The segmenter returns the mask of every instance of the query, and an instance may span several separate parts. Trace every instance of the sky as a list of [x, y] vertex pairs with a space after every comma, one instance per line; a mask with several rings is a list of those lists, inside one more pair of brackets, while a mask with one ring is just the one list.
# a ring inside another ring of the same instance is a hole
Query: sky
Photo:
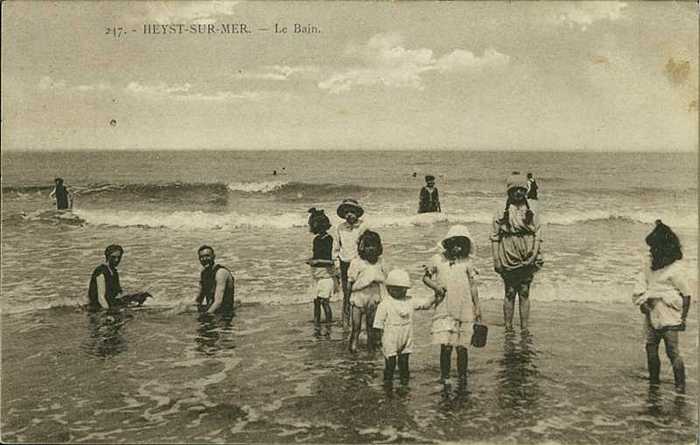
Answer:
[[[2, 150], [159, 149], [342, 149], [628, 151], [698, 151], [698, 6], [692, 2], [284, 2], [41, 2], [9, 0], [2, 3]], [[243, 24], [251, 33], [219, 33], [145, 34], [143, 25], [199, 25], [221, 31], [221, 24]], [[293, 33], [295, 23], [321, 31], [316, 33]], [[274, 33], [274, 26], [287, 28], [287, 33]]]

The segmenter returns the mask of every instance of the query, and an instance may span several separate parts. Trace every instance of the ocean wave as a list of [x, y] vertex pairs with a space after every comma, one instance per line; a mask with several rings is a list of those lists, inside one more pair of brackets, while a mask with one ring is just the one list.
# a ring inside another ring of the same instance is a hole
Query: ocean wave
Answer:
[[[73, 214], [86, 224], [126, 227], [164, 228], [175, 229], [209, 229], [266, 228], [284, 229], [307, 226], [307, 214], [303, 212], [274, 214], [247, 214], [234, 212], [226, 213], [210, 213], [202, 211], [178, 211], [174, 212], [93, 210], [75, 209]], [[569, 226], [570, 225], [611, 222], [624, 223], [652, 224], [656, 219], [661, 219], [672, 227], [681, 228], [698, 228], [698, 219], [696, 214], [670, 215], [648, 212], [613, 212], [601, 210], [573, 211], [545, 215], [541, 220], [545, 224]], [[423, 226], [444, 223], [461, 223], [492, 224], [493, 212], [477, 211], [469, 213], [435, 213], [406, 215], [396, 213], [367, 215], [364, 219], [370, 227], [400, 227]], [[334, 218], [334, 224], [340, 223], [340, 219]], [[71, 217], [72, 222], [77, 221]]]

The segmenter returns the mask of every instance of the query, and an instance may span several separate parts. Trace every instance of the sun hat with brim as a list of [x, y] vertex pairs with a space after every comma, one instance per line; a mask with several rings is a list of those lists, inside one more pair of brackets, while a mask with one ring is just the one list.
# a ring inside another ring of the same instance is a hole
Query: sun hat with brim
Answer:
[[527, 185], [528, 183], [527, 178], [523, 175], [519, 173], [514, 172], [506, 179], [506, 191], [509, 191], [514, 188], [520, 188], [527, 189]]
[[393, 269], [388, 275], [385, 281], [386, 286], [409, 288], [411, 287], [411, 283], [409, 274], [405, 271], [401, 269]]
[[363, 208], [359, 205], [357, 201], [353, 199], [345, 199], [337, 209], [337, 213], [340, 218], [345, 219], [347, 213], [351, 211], [359, 218], [364, 214]]
[[471, 247], [471, 255], [474, 255], [476, 252], [476, 246], [474, 241], [467, 226], [463, 225], [455, 225], [449, 228], [447, 235], [438, 243], [438, 249], [445, 249], [444, 242], [451, 238], [462, 237], [468, 239], [470, 243]]

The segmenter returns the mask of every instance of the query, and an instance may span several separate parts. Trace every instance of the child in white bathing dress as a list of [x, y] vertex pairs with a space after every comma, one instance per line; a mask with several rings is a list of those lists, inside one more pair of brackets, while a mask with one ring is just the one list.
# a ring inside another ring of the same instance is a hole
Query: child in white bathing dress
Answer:
[[372, 329], [376, 308], [382, 297], [385, 275], [381, 259], [383, 250], [380, 235], [367, 229], [360, 237], [358, 241], [358, 256], [351, 261], [348, 271], [348, 277], [350, 292], [350, 301], [352, 308], [352, 329], [349, 348], [351, 352], [356, 352], [363, 316], [366, 316], [367, 336], [367, 345], [370, 352], [374, 350], [376, 342], [372, 333]]
[[466, 226], [457, 225], [450, 228], [447, 235], [438, 245], [445, 250], [431, 259], [431, 265], [427, 268], [423, 281], [427, 286], [434, 290], [438, 298], [444, 297], [436, 305], [432, 323], [433, 344], [441, 344], [440, 365], [442, 382], [447, 383], [450, 375], [452, 349], [456, 346], [459, 381], [460, 386], [467, 386], [468, 348], [473, 330], [472, 321], [481, 322], [481, 313], [478, 292], [478, 274], [469, 257], [473, 250], [472, 238]]
[[406, 384], [409, 379], [409, 356], [413, 349], [413, 311], [420, 309], [429, 309], [433, 304], [436, 298], [422, 299], [407, 297], [407, 292], [411, 285], [408, 273], [400, 269], [395, 269], [389, 273], [385, 283], [388, 295], [383, 298], [377, 309], [373, 327], [382, 331], [382, 351], [385, 358], [384, 380], [386, 384], [392, 382], [395, 369], [398, 361], [399, 374], [401, 383]]

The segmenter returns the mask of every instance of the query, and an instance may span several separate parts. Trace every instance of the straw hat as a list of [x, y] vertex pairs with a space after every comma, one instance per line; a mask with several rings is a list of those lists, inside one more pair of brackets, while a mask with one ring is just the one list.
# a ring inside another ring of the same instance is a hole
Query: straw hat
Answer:
[[347, 213], [351, 211], [359, 218], [364, 214], [363, 208], [359, 205], [357, 200], [353, 199], [345, 199], [337, 209], [337, 213], [340, 218], [345, 219]]

